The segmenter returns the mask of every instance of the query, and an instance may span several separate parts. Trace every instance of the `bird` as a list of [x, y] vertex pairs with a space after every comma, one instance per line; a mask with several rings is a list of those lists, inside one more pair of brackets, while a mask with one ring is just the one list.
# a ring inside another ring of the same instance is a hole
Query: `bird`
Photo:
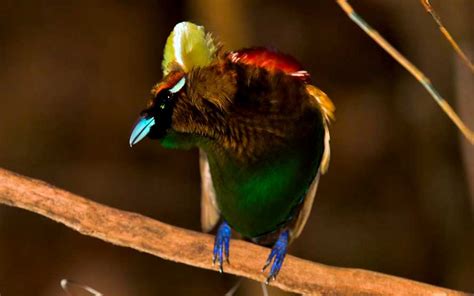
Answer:
[[311, 76], [296, 59], [275, 49], [263, 47], [250, 47], [233, 51], [224, 51], [222, 45], [203, 27], [190, 22], [181, 22], [175, 26], [166, 41], [162, 63], [163, 77], [152, 89], [148, 102], [132, 129], [128, 145], [133, 146], [145, 138], [156, 140], [165, 148], [176, 149], [198, 149], [201, 180], [201, 224], [203, 232], [209, 232], [217, 228], [211, 262], [218, 263], [221, 273], [224, 265], [229, 263], [229, 242], [234, 231], [247, 241], [272, 248], [262, 270], [271, 265], [265, 283], [275, 280], [282, 266], [290, 243], [300, 235], [309, 216], [316, 193], [320, 176], [327, 171], [330, 157], [330, 142], [329, 125], [334, 119], [335, 107], [327, 95], [311, 83]]

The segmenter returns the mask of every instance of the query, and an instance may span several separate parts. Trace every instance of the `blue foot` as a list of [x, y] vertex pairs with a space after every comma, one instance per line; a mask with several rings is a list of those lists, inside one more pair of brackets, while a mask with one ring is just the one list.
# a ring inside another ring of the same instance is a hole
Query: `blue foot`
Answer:
[[229, 225], [224, 221], [219, 227], [216, 234], [213, 253], [213, 264], [215, 264], [217, 259], [219, 266], [219, 270], [222, 274], [223, 270], [223, 266], [224, 256], [227, 263], [229, 264], [229, 245], [231, 234], [231, 229]]
[[289, 239], [289, 234], [288, 230], [284, 230], [279, 236], [277, 241], [274, 245], [270, 254], [262, 270], [263, 271], [273, 262], [270, 271], [269, 275], [267, 278], [265, 283], [268, 284], [270, 281], [275, 279], [278, 274], [280, 270], [287, 252], [287, 248]]

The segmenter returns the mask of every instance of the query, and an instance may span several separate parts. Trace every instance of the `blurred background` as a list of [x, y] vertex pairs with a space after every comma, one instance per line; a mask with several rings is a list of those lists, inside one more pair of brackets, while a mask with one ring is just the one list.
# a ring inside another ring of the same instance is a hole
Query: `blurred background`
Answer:
[[[199, 183], [197, 151], [164, 150], [156, 142], [146, 141], [131, 149], [128, 145], [129, 132], [152, 87], [161, 77], [160, 63], [166, 37], [177, 22], [188, 20], [204, 25], [230, 49], [259, 45], [271, 46], [293, 55], [313, 74], [313, 83], [329, 94], [337, 108], [337, 120], [332, 127], [332, 157], [329, 173], [323, 177], [312, 214], [302, 235], [291, 247], [290, 254], [325, 264], [373, 270], [451, 288], [474, 292], [474, 152], [421, 86], [348, 19], [334, 1], [242, 1], [220, 0], [184, 1], [59, 1], [23, 1], [1, 0], [0, 10], [0, 166], [53, 184], [101, 203], [142, 214], [178, 226], [199, 231]], [[84, 236], [38, 215], [14, 208], [0, 206], [0, 294], [5, 295], [65, 295], [58, 283], [63, 278], [69, 278], [93, 287], [106, 295], [223, 295], [237, 281], [234, 277], [170, 262]], [[474, 78], [456, 56], [418, 0], [359, 0], [352, 3], [359, 12], [430, 77], [435, 85], [474, 128]], [[472, 58], [474, 46], [474, 2], [467, 0], [433, 1], [431, 1], [448, 28]], [[259, 295], [259, 285], [247, 280], [237, 295]], [[273, 288], [272, 295], [288, 295]]]

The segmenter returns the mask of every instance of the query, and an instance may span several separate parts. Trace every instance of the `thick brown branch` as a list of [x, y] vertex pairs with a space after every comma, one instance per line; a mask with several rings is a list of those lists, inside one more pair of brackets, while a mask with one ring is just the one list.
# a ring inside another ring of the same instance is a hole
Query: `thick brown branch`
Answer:
[[[74, 229], [83, 234], [95, 237], [120, 246], [128, 247], [166, 259], [206, 269], [216, 269], [211, 263], [213, 236], [191, 231], [168, 225], [141, 215], [112, 208], [96, 203], [43, 182], [25, 177], [0, 169], [0, 203], [21, 208], [40, 214]], [[305, 294], [349, 294], [382, 295], [469, 295], [465, 293], [437, 287], [405, 279], [364, 270], [332, 267], [288, 256], [278, 279], [271, 284], [285, 290]], [[226, 266], [226, 272], [264, 282], [265, 276], [259, 271], [269, 250], [259, 246], [234, 239], [231, 243], [232, 257], [231, 264]]]

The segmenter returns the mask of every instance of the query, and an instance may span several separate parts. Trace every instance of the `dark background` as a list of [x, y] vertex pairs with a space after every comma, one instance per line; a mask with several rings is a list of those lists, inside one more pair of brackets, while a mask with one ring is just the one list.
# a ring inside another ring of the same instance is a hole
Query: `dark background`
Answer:
[[[369, 269], [456, 289], [474, 292], [474, 224], [473, 220], [474, 152], [420, 85], [349, 20], [334, 1], [233, 1], [229, 0], [181, 1], [2, 1], [0, 6], [0, 166], [53, 184], [107, 205], [140, 213], [177, 226], [199, 230], [199, 182], [197, 152], [165, 150], [155, 142], [145, 141], [132, 149], [128, 147], [129, 132], [154, 83], [161, 78], [160, 62], [166, 37], [178, 21], [189, 20], [204, 25], [224, 42], [228, 49], [259, 45], [273, 46], [293, 55], [312, 73], [314, 83], [330, 95], [337, 108], [337, 121], [331, 128], [332, 159], [329, 173], [323, 177], [313, 211], [305, 230], [289, 251], [296, 256], [331, 265]], [[107, 295], [222, 295], [236, 282], [233, 277], [165, 261], [133, 250], [114, 246], [82, 235], [38, 215], [14, 208], [0, 206], [0, 294], [5, 295], [64, 295], [59, 286], [60, 279], [69, 278], [91, 286]], [[389, 1], [361, 0], [352, 3], [360, 13], [428, 75], [441, 92], [474, 128], [473, 77], [461, 63], [417, 0]], [[433, 1], [433, 5], [453, 34], [471, 55], [474, 47], [474, 4], [471, 0]], [[258, 295], [259, 286], [247, 281], [239, 295]]]

